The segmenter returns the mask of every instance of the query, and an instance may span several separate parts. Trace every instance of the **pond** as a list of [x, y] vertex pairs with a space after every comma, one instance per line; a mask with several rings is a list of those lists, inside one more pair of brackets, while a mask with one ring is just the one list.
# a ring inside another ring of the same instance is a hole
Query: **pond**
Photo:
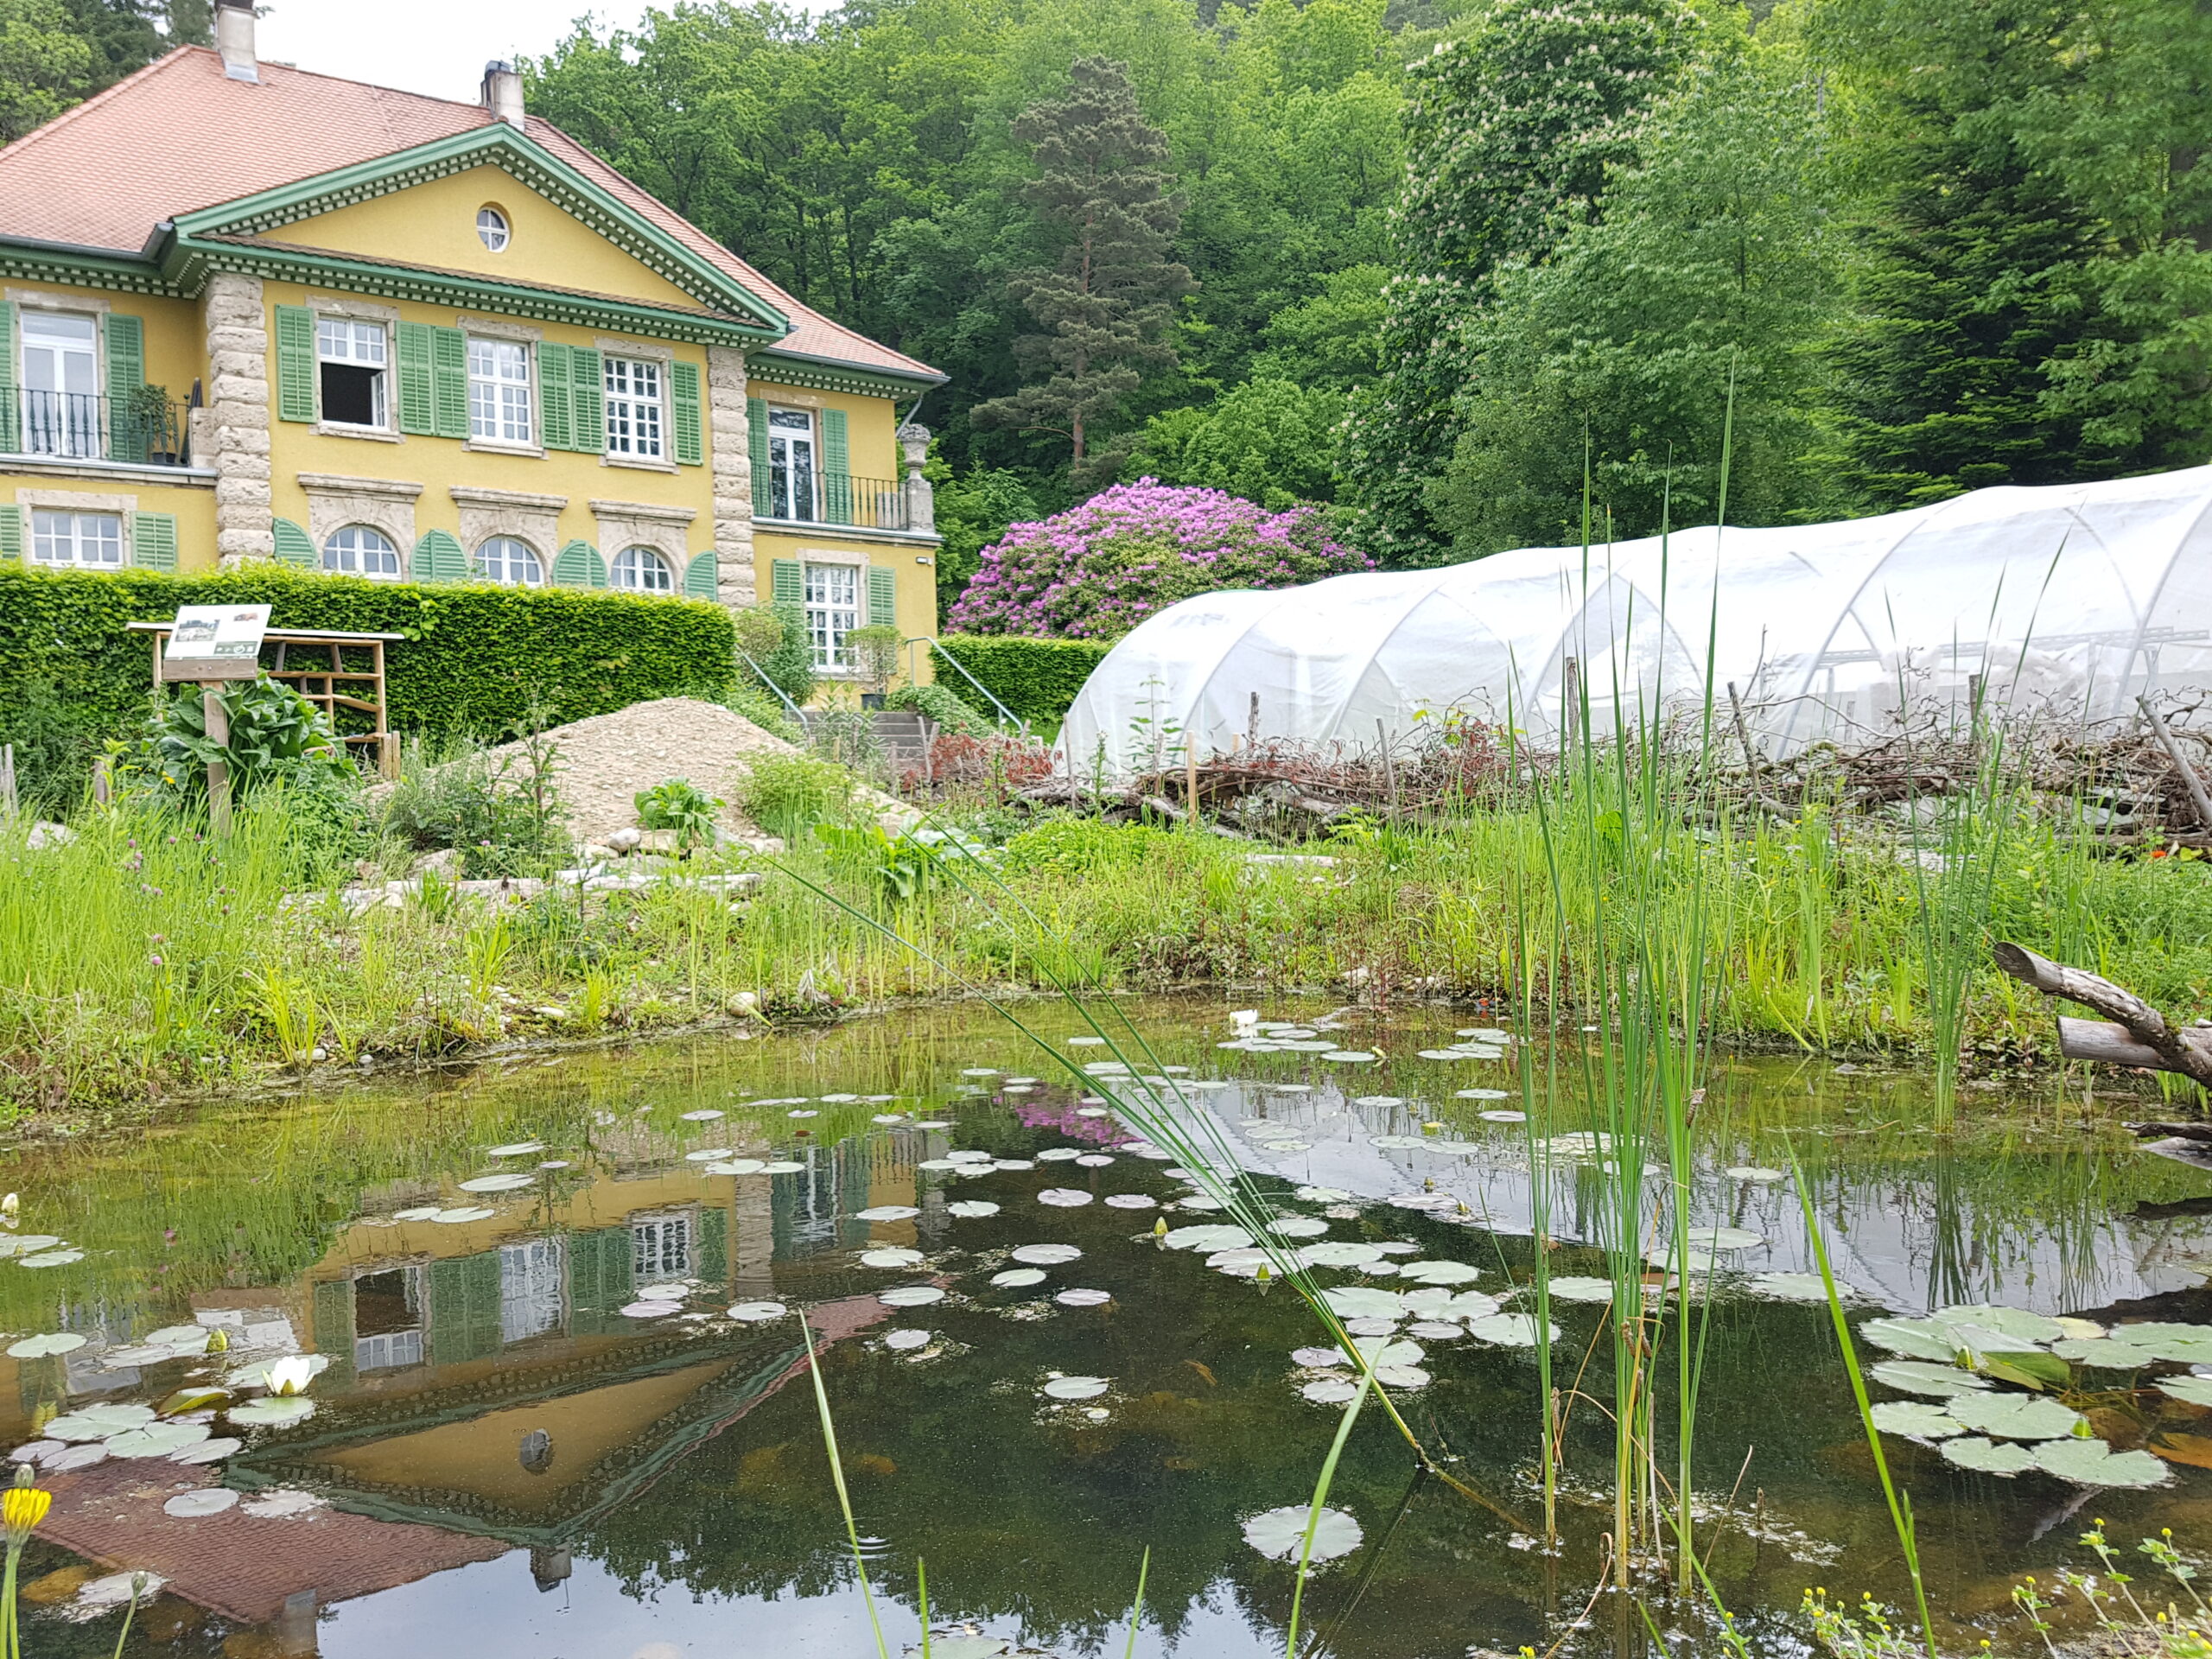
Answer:
[[[1147, 1548], [1135, 1653], [1221, 1659], [1281, 1653], [1294, 1573], [1246, 1538], [1255, 1515], [1305, 1501], [1338, 1421], [1323, 1331], [1292, 1290], [1156, 1233], [1217, 1224], [1196, 1189], [1116, 1117], [1110, 1077], [1081, 1087], [995, 1016], [973, 1006], [911, 1012], [813, 1032], [586, 1053], [196, 1109], [130, 1135], [23, 1147], [4, 1180], [22, 1195], [0, 1275], [11, 1446], [30, 1446], [57, 1501], [24, 1563], [29, 1654], [107, 1654], [119, 1630], [117, 1569], [160, 1575], [125, 1651], [170, 1655], [669, 1659], [689, 1654], [858, 1656], [877, 1650], [830, 1474], [797, 1310], [808, 1310], [888, 1649], [918, 1652], [917, 1564], [925, 1564], [936, 1654], [1121, 1655]], [[1462, 1262], [1379, 1331], [1415, 1345], [1399, 1410], [1468, 1497], [1427, 1477], [1381, 1411], [1355, 1427], [1330, 1499], [1357, 1523], [1357, 1546], [1316, 1573], [1303, 1616], [1323, 1652], [1359, 1659], [1643, 1650], [1640, 1615], [1605, 1602], [1581, 1629], [1611, 1521], [1604, 1306], [1559, 1300], [1557, 1367], [1592, 1401], [1570, 1411], [1559, 1549], [1542, 1548], [1535, 1353], [1467, 1333], [1531, 1273], [1530, 1152], [1512, 1070], [1465, 1010], [1268, 1009], [1325, 1028], [1248, 1047], [1225, 1003], [1118, 1002], [1300, 1227], [1299, 1240], [1370, 1246], [1319, 1276], [1402, 1295], [1414, 1262]], [[2143, 1153], [2073, 1084], [1971, 1095], [1958, 1133], [1929, 1133], [1912, 1075], [1784, 1058], [1723, 1058], [1699, 1118], [1698, 1221], [1741, 1231], [1712, 1285], [1694, 1468], [1712, 1578], [1758, 1655], [1803, 1654], [1805, 1587], [1905, 1599], [1897, 1546], [1823, 1304], [1792, 1300], [1811, 1263], [1789, 1159], [1799, 1158], [1838, 1273], [1866, 1316], [1982, 1302], [2097, 1321], [2212, 1316], [2212, 1175]], [[2006, 1596], [2014, 1574], [2076, 1564], [2086, 1489], [2035, 1471], [2000, 1479], [1893, 1435], [1885, 1450], [1914, 1502], [1931, 1589], [1956, 1645], [2027, 1650]], [[2158, 1402], [2165, 1484], [2094, 1496], [2122, 1546], [2169, 1525], [2185, 1550], [2212, 1541], [2212, 1484], [2183, 1407]], [[1556, 1148], [1553, 1274], [1603, 1274], [1588, 1237], [1597, 1172], [1571, 1141]], [[253, 1369], [297, 1352], [321, 1367], [298, 1397], [257, 1393]], [[1050, 1006], [1027, 1016], [1058, 1046], [1083, 1028]], [[2143, 1433], [2146, 1408], [2123, 1392], [2107, 1403]], [[1110, 1070], [1103, 1046], [1060, 1051]]]

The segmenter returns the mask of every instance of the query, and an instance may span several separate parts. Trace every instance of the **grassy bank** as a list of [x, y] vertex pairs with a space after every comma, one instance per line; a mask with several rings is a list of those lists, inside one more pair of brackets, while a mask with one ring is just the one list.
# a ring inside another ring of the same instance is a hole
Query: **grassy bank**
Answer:
[[[944, 857], [867, 826], [822, 839], [798, 823], [786, 857], [702, 854], [643, 892], [484, 899], [431, 883], [396, 906], [350, 914], [328, 867], [327, 813], [302, 822], [272, 792], [242, 814], [236, 836], [216, 843], [193, 817], [148, 806], [82, 816], [71, 844], [32, 851], [19, 824], [0, 839], [0, 1064], [13, 1108], [124, 1103], [309, 1062], [432, 1057], [518, 1038], [649, 1031], [742, 1012], [748, 994], [771, 1022], [883, 999], [1067, 979], [1128, 990], [1183, 984], [1331, 990], [1353, 1001], [1505, 995], [1528, 965], [1537, 993], [1553, 971], [1567, 1001], [1592, 996], [1576, 952], [1621, 886], [1617, 817], [1505, 806], [1413, 829], [1358, 825], [1311, 849], [1335, 862], [1254, 863], [1252, 844], [1178, 829], [1114, 827], [1077, 816], [1017, 820], [988, 808], [963, 823], [983, 861]], [[1986, 965], [1988, 938], [2010, 938], [2129, 984], [2186, 1019], [2202, 1012], [2212, 982], [2212, 874], [2193, 859], [2110, 857], [2027, 812], [1914, 837], [1809, 813], [1796, 822], [1725, 818], [1671, 841], [1660, 867], [1637, 878], [1641, 906], [1693, 893], [1713, 976], [1712, 1028], [1722, 1037], [1835, 1052], [1882, 1047], [1929, 1053], [1941, 1027], [1956, 1026], [1971, 1072], [2054, 1058], [2050, 1010]], [[741, 897], [682, 878], [745, 869], [764, 878]], [[1556, 938], [1559, 967], [1516, 963], [1517, 939]]]

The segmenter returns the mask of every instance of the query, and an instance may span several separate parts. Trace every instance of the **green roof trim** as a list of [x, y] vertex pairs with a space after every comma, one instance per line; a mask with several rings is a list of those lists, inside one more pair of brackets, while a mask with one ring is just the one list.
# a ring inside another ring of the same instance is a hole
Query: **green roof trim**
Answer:
[[781, 334], [790, 330], [789, 318], [672, 235], [511, 125], [499, 121], [393, 154], [283, 184], [246, 197], [177, 217], [175, 226], [181, 243], [210, 233], [253, 234], [486, 164], [501, 167], [702, 303], [734, 312]]
[[754, 347], [748, 354], [748, 382], [868, 396], [899, 395], [946, 383], [950, 377], [939, 372], [918, 372], [858, 366], [803, 353], [787, 353], [772, 346]]
[[183, 297], [182, 292], [152, 260], [32, 242], [0, 239], [0, 277], [54, 283], [170, 297]]

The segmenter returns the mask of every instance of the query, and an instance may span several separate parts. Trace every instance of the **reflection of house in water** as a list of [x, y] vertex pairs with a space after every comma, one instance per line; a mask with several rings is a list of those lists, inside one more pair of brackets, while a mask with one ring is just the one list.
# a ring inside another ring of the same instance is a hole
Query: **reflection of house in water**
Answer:
[[[97, 1482], [57, 1477], [54, 1536], [114, 1566], [154, 1565], [172, 1578], [174, 1592], [228, 1616], [262, 1622], [391, 1587], [512, 1546], [524, 1548], [541, 1589], [566, 1578], [570, 1544], [690, 1452], [804, 1372], [804, 1347], [793, 1321], [733, 1328], [681, 1316], [632, 1320], [620, 1311], [650, 1285], [696, 1281], [688, 1311], [718, 1313], [730, 1299], [767, 1294], [774, 1259], [804, 1274], [804, 1256], [873, 1238], [912, 1239], [914, 1223], [872, 1227], [848, 1217], [874, 1204], [914, 1201], [915, 1161], [931, 1155], [924, 1135], [898, 1131], [817, 1149], [799, 1174], [707, 1178], [693, 1165], [634, 1155], [592, 1177], [571, 1169], [482, 1221], [458, 1224], [357, 1217], [296, 1287], [215, 1293], [216, 1298], [298, 1309], [301, 1344], [332, 1362], [314, 1384], [317, 1415], [232, 1458], [213, 1478], [246, 1491], [294, 1485], [322, 1493], [344, 1514], [254, 1523], [235, 1510], [217, 1519], [242, 1536], [219, 1551], [182, 1548], [152, 1563], [143, 1506], [105, 1502], [116, 1470]], [[814, 1306], [811, 1320], [823, 1340], [837, 1341], [890, 1316], [872, 1294]], [[386, 1522], [340, 1572], [313, 1541], [319, 1529]], [[418, 1191], [379, 1203], [404, 1208], [423, 1198]]]

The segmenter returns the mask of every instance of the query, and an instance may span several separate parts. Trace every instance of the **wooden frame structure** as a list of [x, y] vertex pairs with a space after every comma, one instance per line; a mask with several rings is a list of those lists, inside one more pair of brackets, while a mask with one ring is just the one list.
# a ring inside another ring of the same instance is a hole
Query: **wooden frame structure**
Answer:
[[[320, 708], [335, 732], [339, 708], [371, 715], [375, 724], [370, 732], [340, 735], [343, 745], [375, 745], [379, 773], [388, 779], [398, 776], [398, 740], [388, 723], [385, 645], [406, 638], [403, 633], [270, 629], [264, 634], [264, 646], [275, 646], [276, 660], [265, 671], [273, 679], [287, 684]], [[163, 651], [175, 623], [139, 620], [128, 625], [129, 630], [151, 635], [154, 678], [157, 687], [164, 678]], [[323, 648], [329, 652], [329, 667], [289, 667], [288, 650], [294, 645]], [[342, 653], [346, 647], [367, 647], [372, 664], [366, 671], [348, 671]]]

